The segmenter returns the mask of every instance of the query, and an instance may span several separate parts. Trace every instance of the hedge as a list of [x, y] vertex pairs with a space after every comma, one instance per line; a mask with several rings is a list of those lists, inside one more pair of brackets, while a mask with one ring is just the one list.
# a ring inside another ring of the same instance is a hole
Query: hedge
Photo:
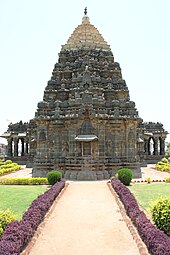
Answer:
[[31, 178], [0, 178], [0, 185], [44, 185], [48, 184], [47, 178], [43, 178], [37, 177], [38, 178], [33, 178], [29, 177]]
[[57, 182], [61, 180], [62, 174], [61, 172], [53, 170], [53, 171], [48, 172], [47, 177], [48, 183], [51, 185], [53, 185]]
[[170, 183], [170, 177], [166, 178], [165, 177], [165, 181], [168, 183]]
[[14, 221], [15, 219], [16, 221], [16, 217], [14, 213], [14, 212], [9, 209], [5, 209], [7, 210], [0, 210], [0, 237], [2, 236], [7, 224], [10, 222]]
[[36, 230], [39, 225], [43, 220], [45, 215], [53, 203], [55, 199], [59, 194], [64, 187], [65, 186], [65, 182], [66, 181], [62, 180], [58, 182], [43, 194], [39, 196], [33, 201], [28, 210], [24, 213], [21, 221], [14, 221], [8, 224], [7, 225], [3, 235], [0, 241], [0, 254], [3, 255], [19, 255], [24, 249], [33, 236]]
[[162, 157], [161, 161], [158, 162], [155, 167], [156, 167], [157, 170], [161, 171], [170, 172], [170, 162], [167, 160], [169, 159], [163, 158]]
[[154, 225], [151, 222], [146, 216], [144, 212], [140, 210], [137, 202], [135, 198], [126, 186], [121, 183], [117, 178], [115, 178], [111, 180], [111, 184], [112, 186], [119, 196], [120, 199], [124, 205], [126, 211], [128, 215], [129, 216], [136, 227], [141, 238], [146, 245], [151, 255], [169, 255], [170, 253], [170, 239], [164, 232], [160, 230]]
[[163, 230], [169, 237], [170, 235], [170, 199], [166, 198], [163, 198], [161, 197], [156, 200], [152, 202], [151, 211], [152, 215], [152, 219], [157, 227], [161, 230]]
[[129, 186], [131, 182], [133, 174], [132, 175], [132, 170], [127, 168], [122, 168], [118, 170], [118, 178], [124, 185]]
[[16, 163], [12, 163], [12, 161], [10, 160], [6, 160], [8, 161], [0, 161], [0, 175], [1, 175], [12, 172], [12, 171], [16, 171], [21, 169], [21, 166]]

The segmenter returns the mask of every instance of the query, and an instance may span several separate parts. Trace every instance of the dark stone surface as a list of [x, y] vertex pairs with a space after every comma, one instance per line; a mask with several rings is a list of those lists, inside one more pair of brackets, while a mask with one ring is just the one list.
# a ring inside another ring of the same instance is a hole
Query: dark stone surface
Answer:
[[[19, 133], [24, 132], [26, 134], [22, 139], [23, 148], [22, 153], [27, 155], [29, 161], [34, 161], [33, 172], [33, 176], [46, 176], [47, 172], [54, 169], [56, 165], [58, 170], [62, 171], [65, 178], [73, 180], [96, 180], [107, 179], [116, 171], [121, 167], [126, 167], [134, 169], [135, 176], [140, 178], [140, 162], [144, 162], [149, 154], [155, 156], [165, 154], [165, 140], [167, 133], [164, 129], [162, 123], [144, 123], [140, 117], [133, 101], [130, 100], [129, 91], [125, 81], [122, 77], [121, 69], [119, 63], [115, 61], [111, 50], [102, 37], [89, 22], [87, 16], [81, 24], [82, 28], [86, 24], [86, 28], [95, 32], [100, 42], [104, 49], [98, 47], [92, 39], [87, 35], [88, 40], [91, 40], [91, 46], [87, 45], [71, 49], [63, 47], [59, 54], [59, 58], [53, 69], [51, 78], [47, 83], [44, 92], [43, 100], [38, 103], [34, 119], [27, 123], [20, 122], [9, 126], [8, 133], [8, 156], [13, 156], [13, 142], [14, 144], [14, 155], [18, 156]], [[80, 135], [92, 135], [97, 138], [89, 141], [79, 141], [74, 138]], [[29, 151], [24, 149], [25, 144], [29, 145]], [[75, 30], [71, 38], [73, 39]]]

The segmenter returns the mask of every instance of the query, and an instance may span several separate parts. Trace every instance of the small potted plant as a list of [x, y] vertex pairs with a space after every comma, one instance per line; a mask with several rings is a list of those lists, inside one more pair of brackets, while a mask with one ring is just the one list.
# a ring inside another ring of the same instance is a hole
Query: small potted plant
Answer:
[[151, 182], [151, 178], [149, 177], [147, 177], [146, 180], [149, 185]]

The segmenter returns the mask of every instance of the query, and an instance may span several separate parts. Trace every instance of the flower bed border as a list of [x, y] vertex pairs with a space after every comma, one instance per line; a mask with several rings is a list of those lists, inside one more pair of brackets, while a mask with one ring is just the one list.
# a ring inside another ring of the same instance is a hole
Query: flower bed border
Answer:
[[8, 224], [0, 241], [0, 247], [1, 255], [19, 255], [25, 248], [33, 237], [37, 229], [42, 222], [46, 216], [46, 214], [50, 208], [54, 201], [59, 195], [62, 190], [65, 186], [65, 180], [60, 180], [62, 181], [58, 182], [54, 185], [48, 190], [44, 193], [36, 198], [31, 204], [27, 211], [24, 213], [21, 221], [15, 221]]
[[47, 178], [37, 177], [15, 177], [3, 178], [4, 177], [0, 178], [0, 185], [48, 185], [48, 181]]
[[170, 237], [167, 236], [163, 231], [159, 230], [156, 226], [152, 224], [143, 211], [141, 211], [135, 198], [133, 195], [126, 186], [122, 184], [117, 178], [111, 180], [111, 184], [113, 188], [118, 195], [125, 208], [127, 214], [131, 219], [131, 220], [137, 229], [140, 236], [143, 241], [146, 245], [151, 255], [169, 255], [170, 247]]

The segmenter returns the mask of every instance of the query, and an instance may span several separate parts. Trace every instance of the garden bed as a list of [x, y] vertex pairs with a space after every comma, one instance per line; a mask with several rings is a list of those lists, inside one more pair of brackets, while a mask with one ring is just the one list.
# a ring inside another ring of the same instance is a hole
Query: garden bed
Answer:
[[18, 255], [22, 252], [33, 236], [40, 223], [42, 222], [47, 212], [53, 203], [56, 198], [64, 187], [65, 185], [65, 180], [60, 180], [62, 181], [58, 182], [49, 189], [43, 194], [33, 201], [28, 209], [24, 214], [21, 221], [15, 221], [13, 222], [8, 224], [0, 241], [0, 247], [1, 255]]
[[170, 247], [170, 237], [169, 237], [162, 231], [156, 228], [146, 216], [144, 212], [140, 209], [138, 204], [135, 198], [126, 186], [122, 184], [119, 180], [115, 178], [116, 179], [112, 179], [111, 184], [114, 189], [118, 195], [124, 206], [127, 214], [131, 219], [134, 225], [136, 226], [137, 230], [143, 241], [146, 245], [151, 255], [169, 255]]
[[1, 196], [0, 204], [0, 208], [4, 210], [9, 209], [11, 209], [14, 213], [16, 215], [16, 219], [19, 220], [21, 220], [23, 214], [28, 208], [32, 201], [42, 194], [47, 190], [47, 185], [35, 186], [13, 185], [0, 185], [0, 198]]
[[137, 200], [139, 204], [147, 213], [148, 214], [150, 214], [150, 209], [149, 209], [151, 202], [155, 200], [159, 197], [165, 197], [170, 198], [170, 183], [166, 183], [158, 182], [160, 183], [154, 182], [149, 183], [151, 184], [141, 183], [136, 183], [128, 187], [132, 194], [134, 195]]

